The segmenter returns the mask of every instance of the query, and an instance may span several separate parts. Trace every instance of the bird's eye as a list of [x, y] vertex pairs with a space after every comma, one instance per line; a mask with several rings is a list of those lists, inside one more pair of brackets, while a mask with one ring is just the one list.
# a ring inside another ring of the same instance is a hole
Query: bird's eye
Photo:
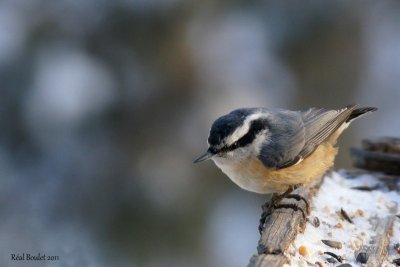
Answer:
[[213, 154], [217, 154], [218, 150], [212, 147], [211, 146], [208, 150], [208, 152], [212, 153]]

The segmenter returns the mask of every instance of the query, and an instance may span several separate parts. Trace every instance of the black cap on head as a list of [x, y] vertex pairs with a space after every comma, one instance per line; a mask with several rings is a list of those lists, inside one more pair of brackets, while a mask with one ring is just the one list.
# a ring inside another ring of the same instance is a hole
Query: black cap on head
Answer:
[[252, 109], [237, 109], [226, 115], [222, 116], [215, 121], [212, 125], [209, 136], [208, 142], [211, 147], [215, 146], [219, 146], [226, 137], [230, 135], [241, 125], [242, 125], [247, 116], [252, 113]]

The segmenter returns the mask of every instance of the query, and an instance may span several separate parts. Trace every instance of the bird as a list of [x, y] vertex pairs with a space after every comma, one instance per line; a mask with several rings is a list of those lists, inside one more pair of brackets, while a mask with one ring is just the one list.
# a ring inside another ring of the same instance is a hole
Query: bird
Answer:
[[[306, 185], [325, 174], [333, 165], [338, 151], [336, 144], [338, 138], [347, 127], [356, 119], [370, 112], [376, 111], [377, 107], [361, 107], [355, 103], [339, 109], [313, 108], [295, 111], [283, 109], [258, 107], [254, 108], [240, 108], [218, 118], [212, 123], [207, 140], [208, 150], [193, 162], [196, 163], [211, 159], [236, 185], [245, 190], [261, 194], [273, 194], [268, 208], [279, 208], [280, 201], [287, 196], [298, 200], [303, 199], [308, 206], [306, 199], [290, 193], [300, 186]], [[284, 205], [282, 206], [296, 208], [292, 205]]]

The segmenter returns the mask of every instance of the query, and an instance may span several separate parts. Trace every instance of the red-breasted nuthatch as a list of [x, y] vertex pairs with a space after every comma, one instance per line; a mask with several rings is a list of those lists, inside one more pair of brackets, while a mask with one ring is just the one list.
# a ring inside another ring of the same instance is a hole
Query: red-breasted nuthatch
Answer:
[[243, 189], [262, 194], [274, 193], [279, 194], [292, 191], [290, 188], [306, 184], [323, 175], [333, 164], [337, 151], [335, 146], [337, 139], [353, 120], [366, 113], [377, 110], [374, 106], [361, 108], [357, 105], [350, 105], [338, 110], [333, 110], [317, 108], [313, 108], [303, 111], [294, 111], [279, 109], [255, 108], [245, 108], [237, 109], [217, 119], [212, 125], [208, 138], [208, 149], [206, 153], [197, 159], [195, 163], [210, 159], [235, 183]]

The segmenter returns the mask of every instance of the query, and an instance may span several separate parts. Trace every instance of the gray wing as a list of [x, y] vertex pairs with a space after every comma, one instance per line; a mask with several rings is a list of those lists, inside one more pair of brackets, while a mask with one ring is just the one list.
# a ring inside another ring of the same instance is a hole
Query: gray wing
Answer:
[[352, 105], [339, 110], [332, 110], [312, 108], [306, 111], [277, 111], [272, 114], [269, 124], [274, 126], [269, 128], [270, 136], [270, 141], [265, 143], [260, 150], [259, 159], [269, 168], [279, 169], [291, 166], [297, 163], [307, 157], [325, 140], [332, 134], [345, 122], [352, 112], [358, 106]]

